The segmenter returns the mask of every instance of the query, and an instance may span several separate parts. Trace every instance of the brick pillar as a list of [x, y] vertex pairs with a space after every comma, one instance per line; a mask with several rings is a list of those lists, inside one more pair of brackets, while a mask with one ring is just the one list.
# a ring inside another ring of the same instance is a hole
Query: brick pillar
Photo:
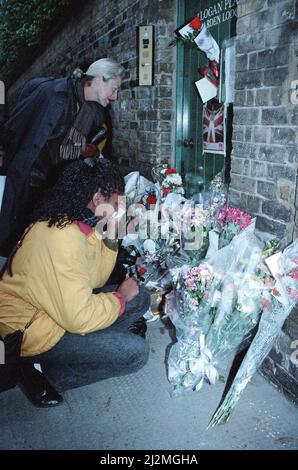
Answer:
[[[260, 0], [239, 0], [238, 12], [236, 48], [236, 74], [233, 133], [233, 144], [230, 195], [232, 205], [236, 205], [258, 216], [257, 228], [275, 234], [281, 239], [284, 247], [297, 236], [297, 155], [298, 131], [298, 100], [293, 88], [297, 79], [298, 50], [297, 45], [297, 6], [294, 1]], [[292, 361], [294, 340], [298, 340], [298, 316], [295, 310], [286, 323], [279, 338], [263, 366], [263, 373], [293, 399], [298, 400], [298, 366]]]

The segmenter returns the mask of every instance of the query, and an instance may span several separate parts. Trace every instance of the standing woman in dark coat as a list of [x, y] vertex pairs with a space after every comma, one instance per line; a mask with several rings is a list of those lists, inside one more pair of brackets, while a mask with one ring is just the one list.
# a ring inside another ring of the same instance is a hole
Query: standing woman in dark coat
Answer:
[[76, 68], [72, 77], [60, 78], [38, 78], [30, 80], [23, 89], [10, 119], [3, 127], [0, 138], [5, 150], [4, 171], [7, 175], [0, 217], [0, 255], [7, 256], [26, 226], [28, 213], [30, 213], [43, 188], [50, 182], [56, 168], [68, 161], [84, 156], [112, 158], [111, 151], [111, 130], [109, 124], [110, 120], [107, 108], [117, 97], [124, 71], [121, 65], [111, 59], [105, 58], [92, 63], [85, 73]]

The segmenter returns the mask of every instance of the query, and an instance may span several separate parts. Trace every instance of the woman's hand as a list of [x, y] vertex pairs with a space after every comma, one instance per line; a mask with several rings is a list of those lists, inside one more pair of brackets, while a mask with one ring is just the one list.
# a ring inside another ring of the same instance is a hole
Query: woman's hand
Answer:
[[139, 291], [139, 287], [137, 281], [133, 278], [127, 277], [121, 284], [117, 290], [118, 292], [123, 298], [126, 302], [130, 301], [138, 295]]

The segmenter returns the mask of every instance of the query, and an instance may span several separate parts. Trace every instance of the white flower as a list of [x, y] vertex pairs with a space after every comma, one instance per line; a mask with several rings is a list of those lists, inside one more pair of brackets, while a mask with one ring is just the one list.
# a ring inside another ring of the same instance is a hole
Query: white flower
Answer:
[[151, 255], [155, 254], [156, 250], [156, 244], [153, 240], [149, 239], [146, 239], [143, 245], [144, 251], [149, 253]]
[[124, 237], [122, 242], [122, 246], [125, 247], [132, 245], [134, 245], [135, 246], [138, 239], [139, 238], [138, 234], [129, 234]]
[[180, 175], [175, 173], [176, 174], [171, 174], [167, 175], [167, 176], [164, 181], [163, 184], [167, 186], [175, 185], [179, 186], [182, 185], [182, 180]]

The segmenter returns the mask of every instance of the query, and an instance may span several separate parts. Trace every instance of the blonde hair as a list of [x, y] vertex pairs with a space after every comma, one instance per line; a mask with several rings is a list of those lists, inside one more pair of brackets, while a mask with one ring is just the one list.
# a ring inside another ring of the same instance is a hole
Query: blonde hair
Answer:
[[124, 75], [125, 69], [118, 63], [112, 59], [106, 58], [102, 58], [92, 63], [87, 70], [86, 73], [87, 76], [95, 77], [95, 76], [99, 75], [103, 77], [104, 81], [107, 81], [118, 76], [122, 77]]

